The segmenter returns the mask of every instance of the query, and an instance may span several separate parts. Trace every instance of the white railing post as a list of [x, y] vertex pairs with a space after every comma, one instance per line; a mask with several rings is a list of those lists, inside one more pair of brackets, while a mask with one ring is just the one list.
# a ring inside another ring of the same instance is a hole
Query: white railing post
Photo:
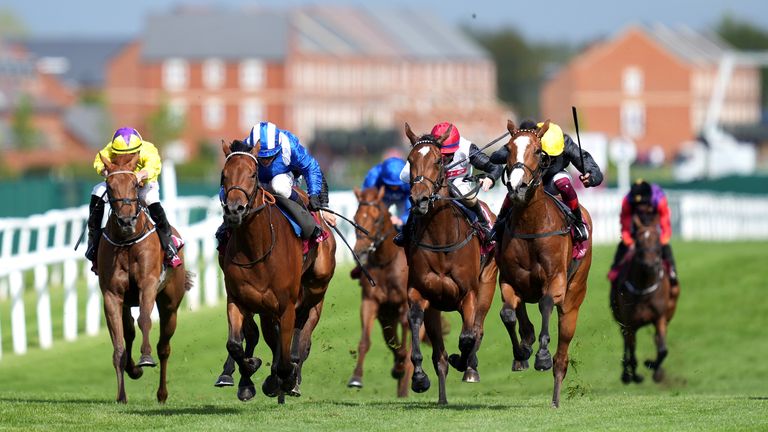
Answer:
[[23, 297], [23, 275], [21, 271], [14, 271], [9, 276], [11, 304], [11, 325], [14, 351], [17, 355], [26, 353], [27, 349], [26, 326]]
[[34, 284], [37, 297], [37, 314], [39, 343], [41, 348], [46, 349], [50, 348], [53, 344], [50, 299], [50, 293], [48, 287], [48, 272], [47, 265], [43, 264], [38, 264], [34, 270]]
[[77, 339], [77, 322], [78, 318], [77, 303], [77, 262], [73, 259], [68, 259], [63, 265], [64, 306], [63, 325], [63, 335], [65, 340], [69, 341], [73, 341]]
[[210, 234], [203, 237], [202, 242], [203, 248], [202, 252], [204, 259], [204, 281], [205, 285], [204, 289], [205, 297], [205, 304], [208, 306], [213, 306], [217, 304], [219, 299], [218, 274], [218, 266], [215, 261], [216, 246], [214, 236]]
[[191, 239], [186, 243], [185, 260], [187, 270], [193, 272], [194, 274], [192, 282], [192, 286], [186, 296], [189, 307], [192, 311], [199, 309], [200, 305], [200, 295], [201, 291], [200, 286], [200, 276], [201, 270], [199, 257], [200, 243], [198, 239]]
[[98, 277], [90, 271], [91, 263], [87, 260], [83, 260], [83, 273], [85, 277], [88, 289], [88, 295], [86, 307], [86, 335], [95, 335], [99, 332], [101, 313], [101, 293], [99, 287]]

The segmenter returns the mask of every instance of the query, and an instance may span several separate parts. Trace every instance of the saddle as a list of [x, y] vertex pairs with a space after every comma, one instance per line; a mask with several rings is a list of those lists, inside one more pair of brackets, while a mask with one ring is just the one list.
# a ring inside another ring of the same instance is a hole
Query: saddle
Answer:
[[[321, 242], [327, 239], [331, 234], [326, 230], [322, 230], [321, 235], [314, 240], [316, 241], [302, 240], [302, 251], [303, 255], [307, 255], [312, 247], [314, 247]], [[301, 228], [297, 221], [284, 209], [280, 206], [278, 201], [276, 205], [282, 215], [288, 220], [292, 227], [294, 233], [296, 237], [301, 237]], [[323, 226], [317, 212], [309, 211], [317, 225]]]
[[[552, 199], [564, 217], [565, 223], [566, 224], [564, 228], [570, 232], [571, 239], [573, 243], [573, 248], [572, 255], [573, 259], [579, 260], [585, 256], [587, 249], [586, 242], [575, 242], [575, 224], [578, 222], [573, 215], [569, 207], [564, 203], [563, 203], [559, 197], [551, 193], [545, 189], [544, 191], [547, 196]], [[584, 222], [586, 226], [588, 224]]]

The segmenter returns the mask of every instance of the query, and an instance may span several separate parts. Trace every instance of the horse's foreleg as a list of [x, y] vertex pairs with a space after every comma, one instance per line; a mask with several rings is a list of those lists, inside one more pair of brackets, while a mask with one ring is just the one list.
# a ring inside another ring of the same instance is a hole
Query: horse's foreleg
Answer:
[[138, 364], [139, 367], [154, 367], [158, 365], [152, 357], [152, 351], [150, 342], [151, 320], [151, 315], [155, 302], [157, 294], [158, 282], [156, 278], [147, 278], [141, 285], [139, 297], [139, 313], [138, 324], [142, 334], [141, 355]]
[[448, 357], [445, 349], [442, 331], [442, 323], [439, 310], [430, 307], [425, 311], [424, 320], [427, 334], [431, 341], [433, 350], [432, 357], [434, 367], [438, 376], [439, 392], [438, 404], [447, 404], [446, 385], [446, 378], [448, 371]]
[[533, 353], [533, 345], [536, 340], [535, 330], [533, 324], [528, 316], [526, 303], [521, 300], [515, 308], [518, 323], [519, 333], [521, 340], [521, 351], [523, 359], [528, 360]]
[[297, 383], [297, 372], [298, 366], [291, 361], [291, 351], [296, 315], [296, 311], [293, 304], [288, 304], [279, 320], [278, 330], [279, 338], [279, 358], [275, 359], [277, 363], [276, 373], [280, 381], [280, 388], [283, 392], [288, 393], [294, 388]]
[[664, 373], [661, 365], [667, 355], [666, 337], [667, 329], [666, 315], [662, 315], [654, 324], [656, 329], [655, 342], [657, 349], [657, 356], [655, 361], [647, 360], [645, 363], [646, 366], [654, 371], [653, 376], [653, 381], [658, 382], [663, 381]]
[[539, 349], [536, 355], [536, 358], [534, 366], [536, 370], [543, 371], [552, 368], [553, 362], [548, 347], [550, 340], [549, 327], [549, 323], [554, 304], [552, 297], [548, 295], [543, 296], [539, 302], [539, 308], [542, 318], [542, 327], [539, 334]]
[[302, 328], [295, 328], [293, 344], [291, 351], [291, 361], [295, 363], [297, 367], [296, 378], [296, 383], [292, 389], [288, 394], [295, 397], [301, 396], [300, 387], [302, 380], [302, 372], [303, 364], [308, 358], [311, 348], [311, 337], [314, 330], [318, 324], [322, 311], [323, 301], [321, 301], [310, 309], [307, 320], [304, 323]]
[[168, 393], [167, 388], [167, 362], [171, 352], [170, 340], [175, 332], [177, 315], [175, 307], [161, 297], [158, 301], [158, 306], [160, 318], [160, 336], [157, 345], [157, 350], [160, 362], [160, 380], [159, 387], [157, 391], [157, 396], [158, 402], [163, 403], [167, 400]]
[[463, 382], [478, 382], [479, 378], [477, 353], [481, 345], [484, 335], [484, 323], [488, 312], [492, 303], [496, 284], [496, 278], [494, 277], [486, 281], [481, 280], [478, 290], [473, 322], [474, 343], [468, 361], [468, 367], [463, 378]]
[[[411, 334], [411, 341], [412, 345], [411, 354], [411, 359], [414, 369], [412, 379], [411, 389], [418, 394], [427, 391], [430, 386], [430, 382], [422, 367], [423, 357], [420, 347], [420, 335], [422, 326], [424, 322], [424, 317], [425, 309], [428, 305], [427, 301], [423, 300], [416, 290], [412, 288], [409, 291], [409, 298], [410, 308], [408, 318]], [[442, 334], [440, 336], [442, 341]]]
[[[244, 318], [243, 329], [245, 341], [245, 358], [248, 359], [253, 357], [254, 350], [258, 343], [259, 337], [258, 327], [252, 315], [250, 318]], [[214, 385], [216, 387], [221, 387], [234, 386], [234, 382], [233, 378], [236, 363], [232, 357], [228, 355], [223, 365], [221, 374], [217, 379]], [[259, 365], [263, 362], [258, 358], [254, 358], [254, 362]]]
[[255, 388], [250, 378], [257, 369], [257, 365], [247, 360], [242, 344], [244, 315], [241, 310], [235, 303], [228, 301], [227, 306], [228, 323], [229, 331], [226, 347], [229, 355], [238, 365], [241, 377], [238, 389], [238, 399], [245, 401], [251, 399], [255, 394]]
[[[412, 364], [409, 358], [407, 310], [403, 304], [390, 319], [387, 319], [386, 324], [382, 321], [382, 326], [387, 343], [394, 355], [394, 366], [391, 372], [393, 378], [398, 379], [397, 394], [398, 397], [407, 397], [408, 393], [408, 381], [412, 375], [413, 369]], [[391, 330], [391, 336], [388, 335]]]
[[[474, 292], [470, 291], [461, 303], [459, 311], [462, 317], [462, 330], [459, 337], [459, 344], [460, 355], [452, 354], [449, 358], [449, 364], [459, 371], [463, 372], [467, 371], [469, 359], [473, 352], [476, 340], [476, 335], [474, 325], [475, 310], [477, 305], [477, 300]], [[470, 374], [470, 380], [476, 379], [476, 371]]]
[[515, 309], [521, 302], [520, 298], [515, 293], [510, 284], [502, 282], [501, 285], [502, 300], [504, 303], [500, 311], [500, 317], [509, 335], [512, 344], [513, 356], [512, 371], [521, 371], [528, 368], [528, 357], [525, 356], [516, 332], [517, 315]]
[[370, 347], [370, 335], [374, 320], [378, 313], [379, 306], [377, 302], [369, 298], [363, 298], [361, 305], [360, 314], [362, 330], [361, 336], [358, 347], [357, 362], [353, 374], [348, 383], [348, 387], [362, 388], [363, 366], [365, 357]]
[[643, 376], [637, 373], [636, 344], [636, 333], [637, 329], [629, 326], [621, 326], [621, 330], [624, 340], [624, 355], [622, 363], [623, 369], [621, 379], [623, 383], [628, 384], [631, 382], [640, 383], [643, 381]]
[[113, 365], [116, 371], [117, 383], [117, 392], [116, 401], [120, 403], [127, 403], [124, 382], [124, 372], [127, 360], [127, 355], [124, 343], [124, 334], [122, 314], [122, 306], [123, 300], [111, 293], [105, 291], [104, 296], [104, 310], [107, 323], [113, 346]]
[[135, 364], [132, 358], [132, 345], [136, 335], [134, 324], [134, 320], [131, 314], [130, 307], [124, 305], [122, 311], [123, 328], [125, 341], [125, 348], [127, 360], [126, 363], [126, 372], [131, 379], [139, 379], [143, 374], [143, 369], [135, 365]]
[[562, 306], [558, 306], [558, 345], [554, 360], [553, 377], [554, 375], [554, 386], [552, 402], [552, 407], [559, 407], [562, 383], [566, 375], [568, 367], [568, 349], [575, 332], [580, 304], [583, 299], [583, 294], [580, 300], [575, 305], [569, 305], [567, 312]]

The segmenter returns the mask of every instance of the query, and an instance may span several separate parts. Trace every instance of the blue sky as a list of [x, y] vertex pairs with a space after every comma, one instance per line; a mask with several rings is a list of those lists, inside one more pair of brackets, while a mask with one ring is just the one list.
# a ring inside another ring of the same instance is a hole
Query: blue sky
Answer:
[[[728, 13], [768, 29], [768, 0], [560, 0], [556, 1], [534, 0], [335, 0], [333, 4], [351, 4], [394, 5], [430, 10], [443, 19], [480, 28], [514, 27], [531, 40], [552, 41], [565, 40], [580, 42], [615, 33], [627, 24], [634, 23], [648, 24], [658, 22], [669, 25], [684, 24], [697, 29], [711, 27], [723, 14]], [[257, 2], [234, 0], [189, 1], [171, 0], [3, 0], [0, 9], [8, 9], [21, 19], [33, 34], [43, 36], [77, 35], [131, 37], [140, 32], [145, 14], [167, 11], [177, 5], [216, 5], [234, 9], [246, 6], [287, 6], [330, 3], [316, 0], [262, 0]]]

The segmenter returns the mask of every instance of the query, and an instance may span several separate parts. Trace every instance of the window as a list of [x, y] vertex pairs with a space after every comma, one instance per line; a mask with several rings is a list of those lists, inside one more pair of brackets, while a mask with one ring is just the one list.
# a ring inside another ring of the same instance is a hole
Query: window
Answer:
[[203, 84], [208, 88], [215, 89], [223, 86], [225, 79], [225, 67], [223, 62], [218, 59], [208, 59], [203, 64]]
[[170, 91], [183, 89], [187, 87], [189, 80], [189, 68], [187, 62], [181, 59], [170, 59], [165, 61], [162, 68], [162, 78], [163, 86], [165, 89]]
[[639, 95], [643, 90], [643, 76], [642, 72], [638, 67], [634, 66], [630, 66], [624, 69], [623, 76], [623, 89], [625, 94], [630, 95]]
[[630, 138], [641, 138], [645, 133], [645, 109], [643, 104], [638, 102], [631, 101], [622, 103], [621, 112], [621, 130], [624, 135]]
[[184, 120], [187, 110], [187, 104], [185, 100], [181, 99], [174, 99], [169, 102], [168, 107], [170, 115], [173, 117], [173, 120], [180, 122]]
[[246, 99], [241, 103], [240, 110], [240, 125], [242, 129], [250, 129], [255, 124], [263, 119], [264, 110], [261, 101], [257, 99]]
[[215, 98], [211, 98], [206, 100], [203, 106], [203, 121], [206, 128], [211, 129], [218, 129], [224, 124], [225, 116], [225, 109], [223, 104], [220, 99]]
[[245, 60], [240, 65], [239, 72], [240, 88], [251, 90], [259, 88], [264, 85], [265, 77], [264, 65], [261, 61], [255, 60]]

